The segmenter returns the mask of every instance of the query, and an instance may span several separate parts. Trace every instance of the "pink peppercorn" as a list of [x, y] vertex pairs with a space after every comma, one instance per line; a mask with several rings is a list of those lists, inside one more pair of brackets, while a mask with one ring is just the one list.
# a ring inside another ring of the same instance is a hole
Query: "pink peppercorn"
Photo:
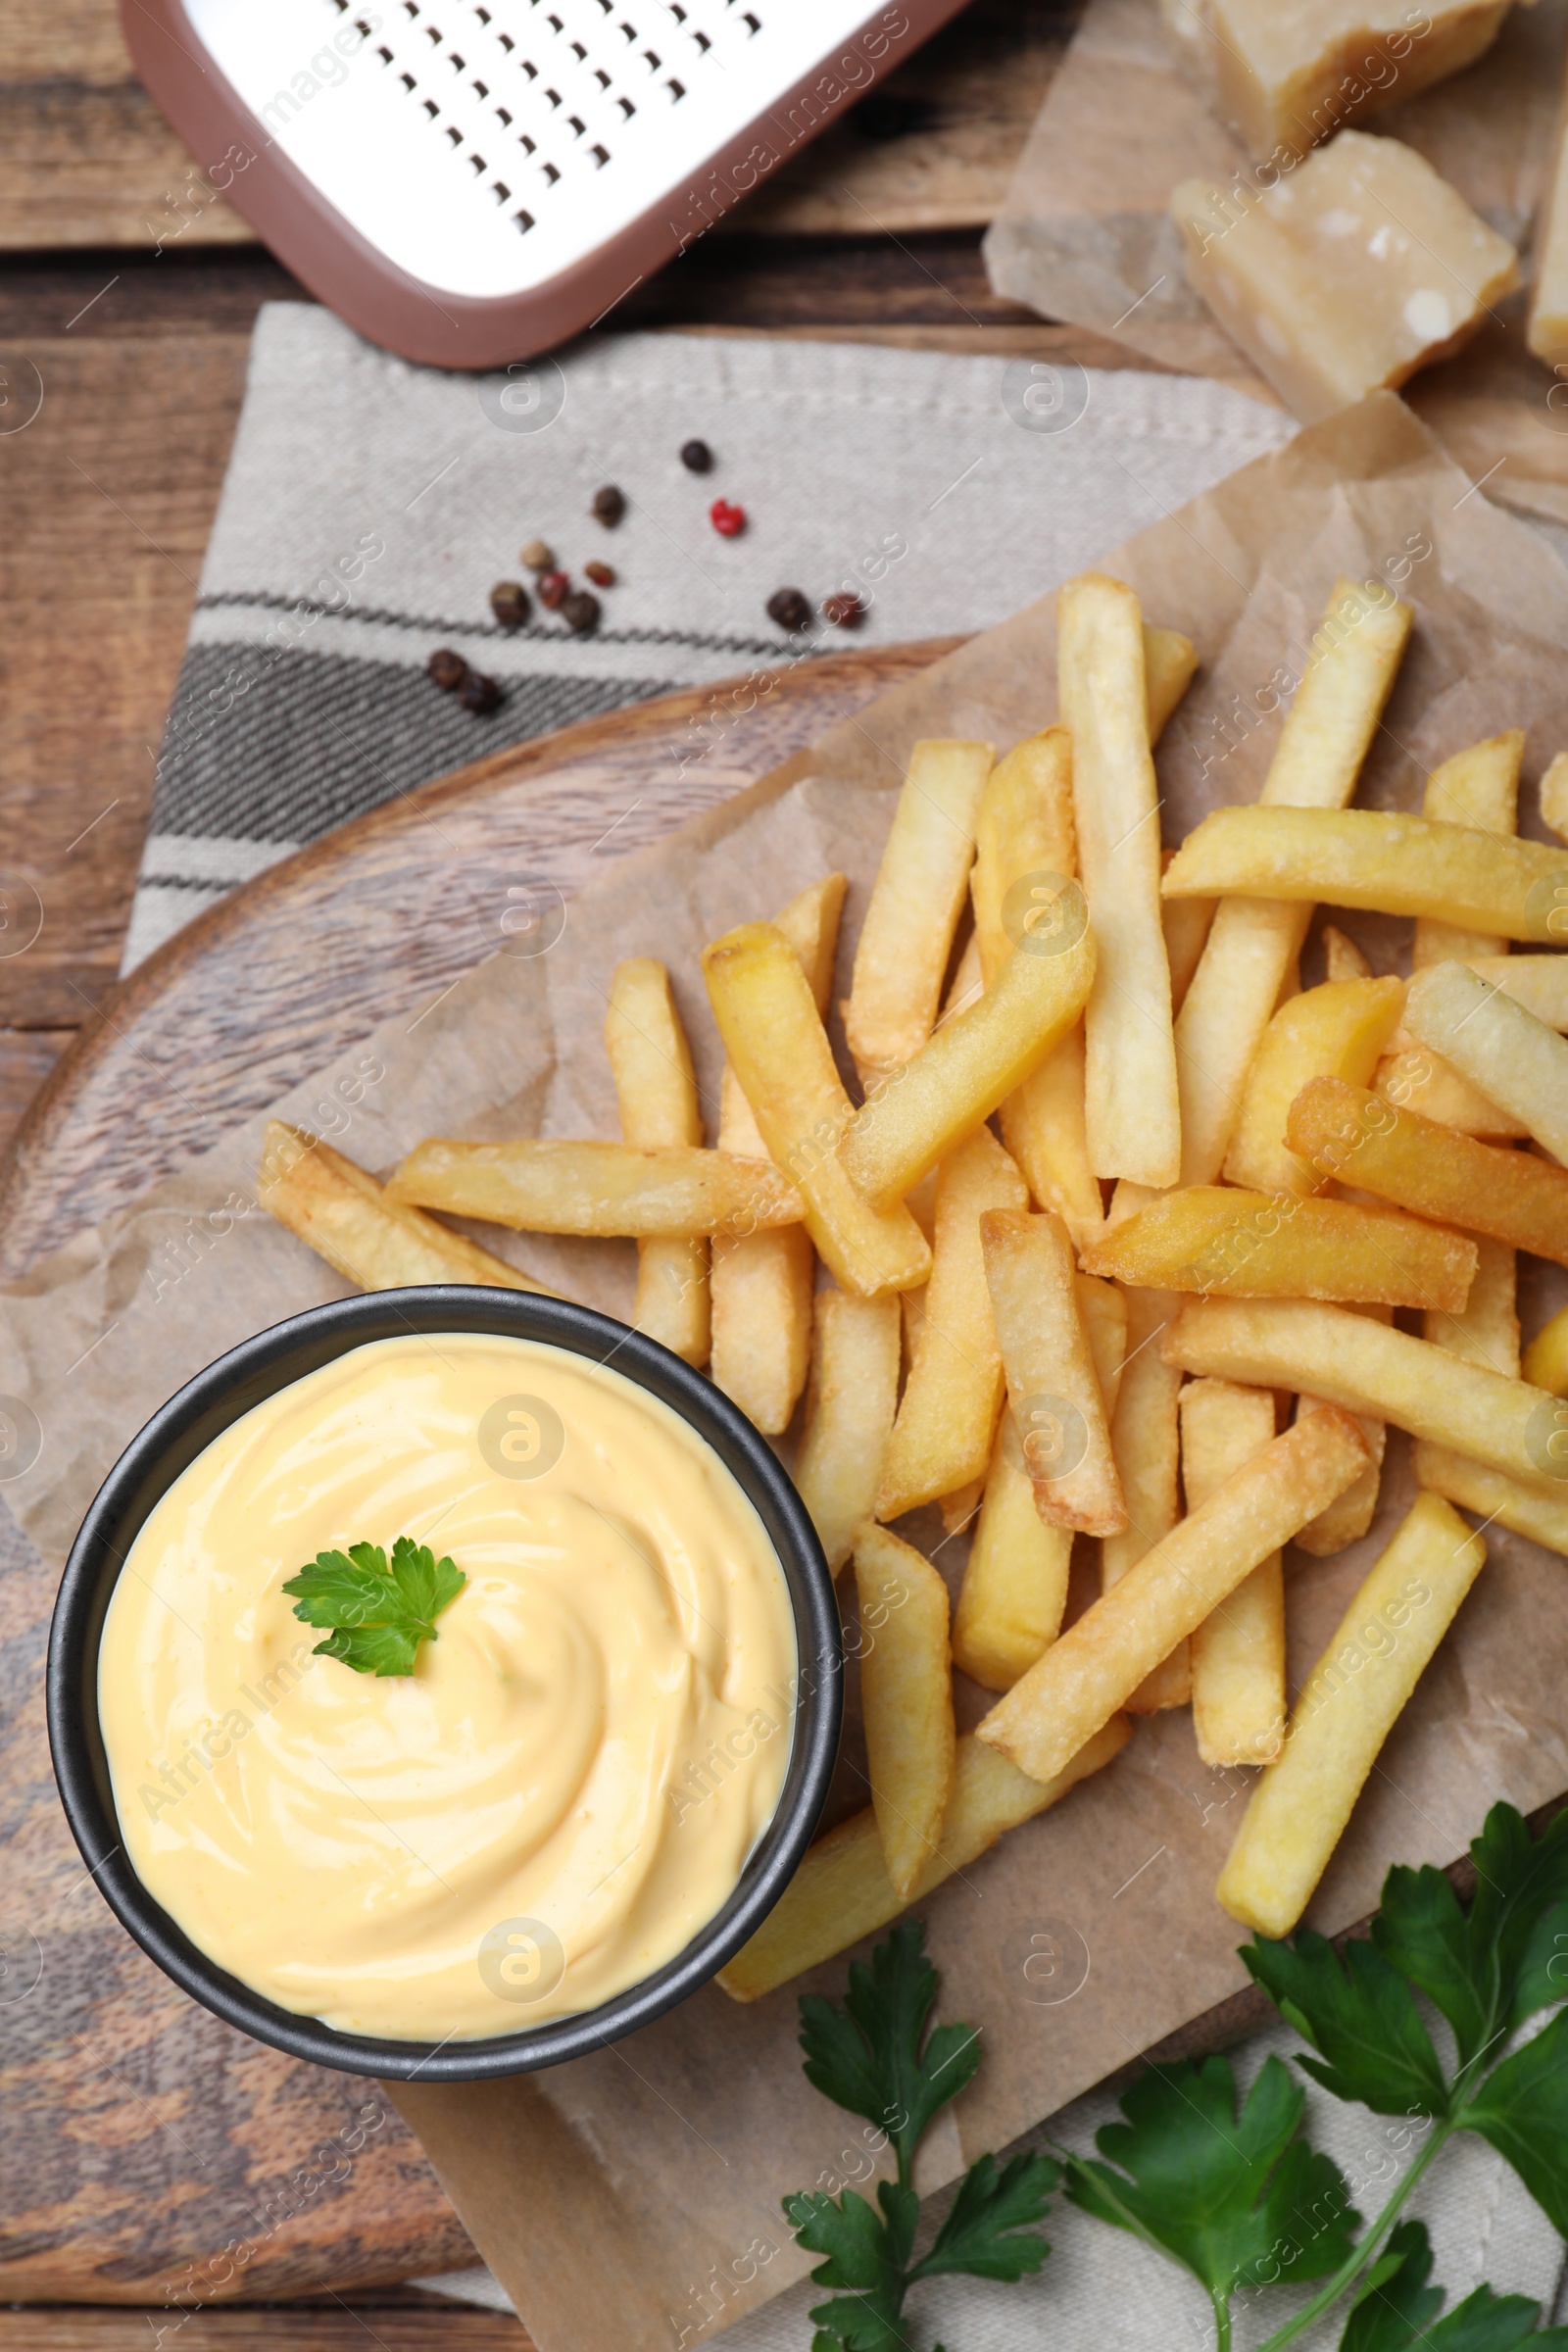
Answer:
[[726, 537], [736, 537], [746, 528], [747, 517], [743, 508], [721, 498], [714, 501], [710, 510], [710, 520], [716, 532]]

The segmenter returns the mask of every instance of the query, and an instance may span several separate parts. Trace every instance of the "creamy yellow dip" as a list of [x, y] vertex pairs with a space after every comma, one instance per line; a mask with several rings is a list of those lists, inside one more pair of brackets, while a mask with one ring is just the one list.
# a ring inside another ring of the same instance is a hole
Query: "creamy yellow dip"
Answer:
[[[777, 1805], [789, 1754], [798, 1652], [783, 1572], [754, 1507], [714, 1452], [676, 1415], [619, 1374], [561, 1349], [508, 1338], [443, 1334], [383, 1341], [355, 1349], [249, 1411], [185, 1469], [140, 1530], [114, 1591], [100, 1646], [99, 1706], [125, 1851], [148, 1889], [206, 1955], [273, 2002], [350, 2032], [419, 2041], [502, 2034], [604, 2002], [674, 1958], [723, 1904]], [[312, 1652], [326, 1634], [302, 1626], [281, 1587], [320, 1550], [407, 1535], [450, 1556], [468, 1579], [407, 1677], [376, 1678]]]

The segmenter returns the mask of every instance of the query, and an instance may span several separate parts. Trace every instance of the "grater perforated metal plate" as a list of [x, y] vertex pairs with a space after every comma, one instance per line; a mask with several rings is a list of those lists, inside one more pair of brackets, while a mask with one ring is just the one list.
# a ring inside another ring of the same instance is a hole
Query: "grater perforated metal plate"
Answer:
[[307, 285], [358, 329], [409, 358], [454, 367], [484, 367], [532, 356], [597, 320], [669, 257], [681, 251], [957, 10], [962, 0], [904, 0], [866, 12], [865, 0], [122, 0], [122, 25], [144, 81], [210, 178]]

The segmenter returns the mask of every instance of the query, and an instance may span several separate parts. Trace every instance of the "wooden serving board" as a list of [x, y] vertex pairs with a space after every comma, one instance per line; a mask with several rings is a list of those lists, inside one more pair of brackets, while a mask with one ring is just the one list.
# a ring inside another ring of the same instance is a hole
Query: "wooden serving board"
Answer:
[[[201, 917], [144, 964], [64, 1057], [20, 1132], [0, 1181], [0, 1257], [13, 1275], [142, 1193], [154, 1180], [396, 1013], [427, 1005], [497, 946], [507, 881], [522, 874], [553, 882], [568, 901], [599, 867], [711, 808], [950, 648], [937, 641], [802, 662], [766, 687], [705, 688], [637, 707], [487, 758], [324, 838]], [[87, 1883], [59, 1807], [47, 1757], [41, 1687], [53, 1580], [35, 1558], [0, 1556], [0, 1803], [10, 1842], [47, 1894], [38, 1917], [13, 1919], [0, 1898], [0, 2297], [167, 2305], [172, 2323], [214, 2302], [360, 2287], [466, 2266], [474, 2252], [416, 2142], [377, 2084], [297, 2064], [243, 2037], [187, 2000], [124, 1936]]]

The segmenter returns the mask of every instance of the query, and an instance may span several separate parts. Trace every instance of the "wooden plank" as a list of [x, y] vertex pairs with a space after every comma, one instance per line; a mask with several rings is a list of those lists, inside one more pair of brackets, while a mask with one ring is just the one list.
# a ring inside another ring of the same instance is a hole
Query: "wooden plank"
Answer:
[[[1010, 0], [979, 0], [733, 218], [735, 229], [752, 234], [859, 234], [877, 225], [892, 232], [985, 224], [997, 212], [1014, 160], [1079, 11], [1079, 0], [1049, 0], [1024, 12]], [[7, 0], [5, 55], [0, 62], [0, 252], [91, 246], [150, 254], [162, 235], [173, 251], [249, 241], [253, 232], [211, 187], [200, 163], [171, 131], [136, 81], [122, 40], [114, 1]]]
[[479, 2310], [434, 2299], [418, 2308], [343, 2301], [335, 2308], [272, 2305], [212, 2309], [184, 2318], [166, 2309], [119, 2309], [89, 2306], [40, 2306], [0, 2309], [0, 2352], [158, 2352], [161, 2343], [184, 2352], [532, 2352], [531, 2340], [521, 2323], [511, 2314]]
[[21, 1119], [74, 1033], [73, 1027], [50, 1030], [0, 1030], [0, 1152], [5, 1149]]

